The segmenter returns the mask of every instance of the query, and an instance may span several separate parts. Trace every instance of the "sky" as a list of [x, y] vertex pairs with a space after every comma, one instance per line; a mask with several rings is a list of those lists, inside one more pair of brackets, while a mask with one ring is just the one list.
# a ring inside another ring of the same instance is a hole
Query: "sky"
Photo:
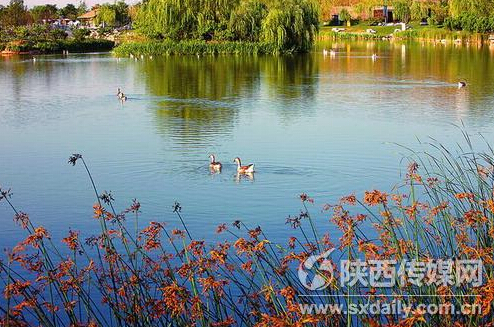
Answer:
[[[72, 3], [76, 5], [81, 1], [79, 0], [24, 0], [24, 4], [30, 8], [36, 5], [45, 4], [55, 4], [59, 7], [64, 6], [69, 3]], [[89, 7], [95, 4], [100, 3], [112, 3], [116, 0], [85, 0], [87, 6]], [[0, 0], [0, 5], [4, 5], [4, 6], [9, 4], [10, 0]], [[129, 4], [130, 4], [138, 2], [137, 0], [124, 0]]]

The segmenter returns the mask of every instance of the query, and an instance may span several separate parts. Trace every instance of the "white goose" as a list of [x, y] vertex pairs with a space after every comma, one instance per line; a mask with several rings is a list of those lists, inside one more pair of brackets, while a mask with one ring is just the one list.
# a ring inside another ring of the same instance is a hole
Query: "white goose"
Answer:
[[208, 157], [210, 158], [210, 162], [209, 166], [212, 171], [215, 171], [220, 172], [222, 168], [222, 164], [221, 163], [216, 161], [215, 159], [215, 155], [213, 154], [212, 154]]
[[237, 165], [237, 172], [243, 174], [247, 174], [254, 173], [254, 164], [251, 164], [243, 166], [242, 167], [241, 160], [239, 157], [235, 157], [234, 161]]

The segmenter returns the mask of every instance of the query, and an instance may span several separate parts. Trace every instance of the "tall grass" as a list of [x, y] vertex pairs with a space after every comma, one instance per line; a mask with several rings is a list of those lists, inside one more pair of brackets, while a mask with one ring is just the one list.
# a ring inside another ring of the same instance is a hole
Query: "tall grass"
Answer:
[[132, 55], [138, 56], [143, 55], [167, 55], [182, 54], [186, 55], [207, 54], [269, 54], [277, 52], [276, 46], [268, 43], [254, 42], [228, 42], [230, 41], [220, 42], [190, 41], [173, 41], [169, 40], [167, 41], [130, 42], [121, 44], [114, 49], [115, 55], [122, 57]]
[[[418, 152], [406, 148], [408, 165], [403, 181], [390, 194], [375, 189], [358, 196], [353, 194], [342, 197], [338, 203], [322, 205], [323, 212], [329, 219], [328, 230], [339, 229], [338, 233], [328, 234], [308, 211], [316, 205], [308, 195], [301, 194], [301, 212], [285, 221], [293, 230], [293, 236], [284, 242], [271, 242], [260, 227], [246, 225], [240, 221], [219, 225], [217, 230], [226, 241], [215, 243], [194, 239], [193, 232], [188, 230], [178, 202], [172, 208], [182, 229], [168, 229], [164, 223], [155, 221], [139, 231], [138, 222], [142, 220], [140, 203], [135, 200], [125, 211], [116, 211], [112, 193], [100, 192], [83, 157], [77, 154], [70, 157], [69, 164], [80, 165], [86, 172], [95, 195], [94, 216], [101, 228], [99, 234], [83, 240], [78, 232], [70, 231], [62, 244], [52, 239], [46, 229], [38, 225], [14, 205], [10, 190], [0, 188], [0, 200], [12, 208], [15, 220], [26, 233], [26, 238], [8, 252], [0, 267], [6, 301], [1, 306], [3, 325], [12, 326], [360, 326], [485, 326], [494, 319], [491, 309], [494, 298], [493, 256], [494, 218], [494, 151], [488, 145], [485, 151], [475, 151], [470, 137], [465, 134], [465, 144], [453, 151], [434, 141], [424, 144], [424, 151]], [[335, 247], [338, 251], [331, 257], [338, 277], [337, 258], [372, 260], [482, 259], [485, 265], [483, 286], [413, 285], [407, 280], [401, 285], [391, 288], [354, 286], [345, 289], [321, 269], [315, 272], [327, 279], [329, 287], [314, 293], [304, 288], [297, 275], [297, 266], [311, 255], [318, 255]], [[482, 314], [430, 316], [419, 310], [412, 310], [407, 317], [393, 314], [354, 316], [335, 312], [317, 315], [304, 313], [299, 304], [365, 304], [379, 301], [390, 302], [398, 298], [412, 306], [420, 303], [479, 304], [482, 308]]]
[[477, 33], [473, 33], [466, 31], [452, 31], [442, 28], [423, 28], [417, 29], [404, 31], [395, 33], [395, 36], [399, 38], [429, 40], [434, 41], [445, 40], [455, 42], [453, 41], [459, 40], [463, 42], [478, 43], [488, 42], [488, 35], [481, 34]]

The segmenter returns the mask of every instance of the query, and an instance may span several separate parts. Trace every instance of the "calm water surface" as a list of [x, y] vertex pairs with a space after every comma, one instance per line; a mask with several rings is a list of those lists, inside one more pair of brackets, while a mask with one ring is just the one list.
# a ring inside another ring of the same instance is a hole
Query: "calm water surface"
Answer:
[[[70, 228], [82, 230], [88, 235], [96, 231], [99, 225], [92, 217], [93, 194], [82, 167], [67, 165], [70, 153], [83, 153], [101, 190], [113, 190], [119, 208], [124, 209], [135, 197], [143, 204], [142, 226], [148, 220], [165, 220], [172, 226], [179, 226], [170, 209], [175, 200], [179, 201], [194, 238], [212, 238], [217, 224], [240, 219], [253, 226], [260, 224], [279, 240], [291, 232], [284, 224], [286, 216], [299, 211], [298, 193], [306, 192], [317, 199], [313, 210], [322, 227], [326, 217], [320, 211], [321, 205], [347, 194], [377, 188], [388, 190], [400, 180], [402, 151], [395, 143], [416, 147], [418, 138], [434, 137], [449, 145], [461, 140], [461, 133], [452, 125], [464, 123], [468, 131], [483, 134], [492, 141], [494, 122], [494, 49], [438, 46], [416, 44], [343, 42], [318, 44], [313, 53], [293, 56], [176, 56], [143, 60], [117, 59], [108, 54], [40, 56], [35, 63], [28, 57], [0, 58], [0, 185], [14, 189], [13, 201], [35, 221], [49, 227], [58, 238]], [[11, 246], [22, 237], [5, 203], [0, 203], [0, 247]], [[255, 180], [236, 179], [232, 159], [236, 156], [256, 164]], [[215, 153], [224, 166], [222, 174], [212, 176], [208, 171], [208, 153]], [[130, 99], [122, 105], [116, 98], [116, 87], [121, 87]], [[323, 57], [322, 48], [337, 48], [336, 58]], [[459, 79], [469, 82], [466, 89], [457, 89]], [[379, 58], [372, 62], [371, 53], [377, 53]]]

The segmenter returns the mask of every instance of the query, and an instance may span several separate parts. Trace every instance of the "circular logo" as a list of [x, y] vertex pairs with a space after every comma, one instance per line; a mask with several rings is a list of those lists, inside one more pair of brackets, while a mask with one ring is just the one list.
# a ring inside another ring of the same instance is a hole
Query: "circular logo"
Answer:
[[[304, 286], [306, 288], [310, 290], [321, 290], [326, 288], [330, 283], [333, 278], [333, 267], [330, 260], [328, 258], [334, 250], [334, 248], [319, 255], [314, 255], [309, 257], [303, 262], [299, 265], [298, 270], [298, 276], [300, 281]], [[316, 264], [319, 263], [319, 266]]]

